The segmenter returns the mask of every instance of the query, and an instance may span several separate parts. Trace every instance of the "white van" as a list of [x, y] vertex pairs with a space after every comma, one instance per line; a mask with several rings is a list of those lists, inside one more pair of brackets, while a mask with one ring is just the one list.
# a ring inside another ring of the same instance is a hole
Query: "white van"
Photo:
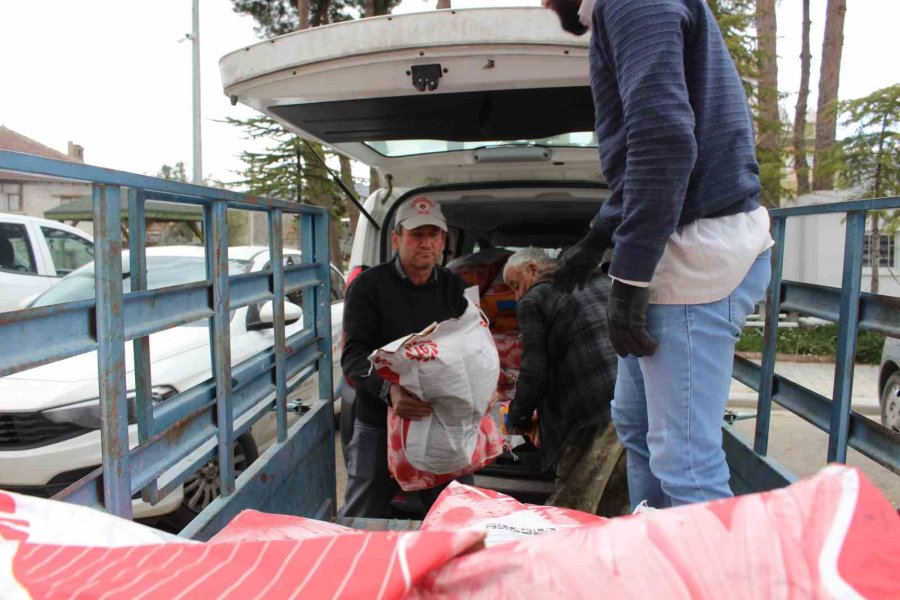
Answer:
[[0, 213], [0, 313], [22, 307], [23, 302], [36, 296], [79, 267], [93, 260], [94, 244], [90, 235], [78, 229], [54, 221], [23, 215]]
[[[285, 35], [231, 53], [219, 61], [226, 95], [266, 114], [298, 134], [322, 142], [377, 169], [383, 187], [365, 201], [365, 209], [375, 223], [360, 217], [351, 252], [349, 282], [363, 269], [390, 258], [389, 226], [399, 205], [422, 195], [440, 202], [449, 225], [446, 261], [489, 247], [517, 248], [532, 245], [556, 250], [579, 240], [608, 193], [602, 178], [595, 136], [593, 103], [588, 83], [588, 39], [564, 33], [555, 14], [543, 8], [493, 8], [433, 11], [352, 21]], [[349, 435], [351, 412], [342, 408], [342, 435]], [[510, 491], [504, 484], [482, 479], [479, 484]]]

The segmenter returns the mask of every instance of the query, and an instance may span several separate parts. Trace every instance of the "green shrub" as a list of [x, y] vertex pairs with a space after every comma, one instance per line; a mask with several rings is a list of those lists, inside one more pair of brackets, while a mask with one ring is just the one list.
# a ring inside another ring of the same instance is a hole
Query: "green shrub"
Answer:
[[[777, 353], [835, 357], [837, 348], [837, 324], [792, 328], [780, 328], [778, 332]], [[858, 332], [857, 343], [856, 362], [868, 364], [879, 364], [885, 337], [881, 334], [869, 332]], [[746, 328], [736, 346], [737, 351], [746, 352], [761, 352], [763, 347], [763, 330], [755, 328]]]

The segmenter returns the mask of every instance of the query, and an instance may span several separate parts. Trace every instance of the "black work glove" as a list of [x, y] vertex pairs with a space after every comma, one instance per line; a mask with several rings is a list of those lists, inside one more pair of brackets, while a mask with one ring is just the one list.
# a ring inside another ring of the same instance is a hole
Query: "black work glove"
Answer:
[[564, 293], [571, 293], [577, 285], [579, 289], [583, 287], [599, 264], [605, 252], [611, 245], [611, 239], [591, 228], [584, 238], [567, 250], [560, 259], [557, 267], [552, 273], [554, 289]]
[[649, 295], [648, 288], [629, 285], [617, 280], [613, 280], [607, 312], [609, 329], [609, 337], [617, 354], [622, 357], [633, 355], [639, 357], [650, 356], [654, 354], [659, 343], [650, 336], [647, 330], [647, 315]]

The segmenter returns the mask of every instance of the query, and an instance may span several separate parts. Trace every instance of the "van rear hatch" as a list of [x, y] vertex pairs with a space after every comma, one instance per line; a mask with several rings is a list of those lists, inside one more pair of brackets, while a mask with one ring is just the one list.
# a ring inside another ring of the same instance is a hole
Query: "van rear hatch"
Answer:
[[356, 20], [292, 33], [230, 53], [220, 60], [224, 89], [234, 102], [241, 102], [269, 116], [297, 134], [322, 142], [393, 177], [396, 185], [411, 187], [437, 183], [488, 181], [514, 178], [520, 180], [601, 180], [593, 131], [594, 113], [588, 82], [588, 39], [564, 33], [552, 11], [539, 8], [494, 8], [439, 11]]

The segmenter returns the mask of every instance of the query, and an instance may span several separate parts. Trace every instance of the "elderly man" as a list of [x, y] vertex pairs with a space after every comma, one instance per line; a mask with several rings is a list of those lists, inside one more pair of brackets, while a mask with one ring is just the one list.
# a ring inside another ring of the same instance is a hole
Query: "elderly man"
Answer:
[[[340, 516], [355, 517], [390, 518], [390, 502], [400, 489], [390, 475], [387, 463], [387, 409], [390, 405], [400, 417], [416, 420], [431, 414], [431, 406], [397, 385], [392, 385], [370, 369], [368, 357], [374, 350], [396, 339], [421, 330], [432, 323], [461, 316], [468, 305], [463, 295], [466, 284], [462, 279], [439, 266], [446, 240], [447, 225], [439, 205], [426, 197], [417, 197], [403, 204], [397, 212], [391, 237], [396, 256], [388, 262], [369, 269], [358, 276], [349, 289], [344, 312], [342, 370], [357, 390], [353, 436], [349, 445], [348, 476], [345, 500]], [[418, 493], [427, 511], [442, 487]]]
[[571, 295], [559, 292], [550, 283], [549, 275], [557, 264], [539, 249], [529, 248], [511, 255], [504, 268], [504, 280], [513, 288], [517, 301], [517, 317], [522, 336], [522, 364], [507, 422], [513, 431], [522, 432], [530, 429], [532, 414], [537, 408], [541, 449], [546, 463], [555, 466], [557, 488], [550, 504], [607, 516], [616, 516], [628, 510], [624, 452], [610, 419], [610, 405], [616, 380], [616, 357], [607, 336], [606, 304], [610, 288], [610, 281], [599, 273], [589, 279], [584, 288]]

